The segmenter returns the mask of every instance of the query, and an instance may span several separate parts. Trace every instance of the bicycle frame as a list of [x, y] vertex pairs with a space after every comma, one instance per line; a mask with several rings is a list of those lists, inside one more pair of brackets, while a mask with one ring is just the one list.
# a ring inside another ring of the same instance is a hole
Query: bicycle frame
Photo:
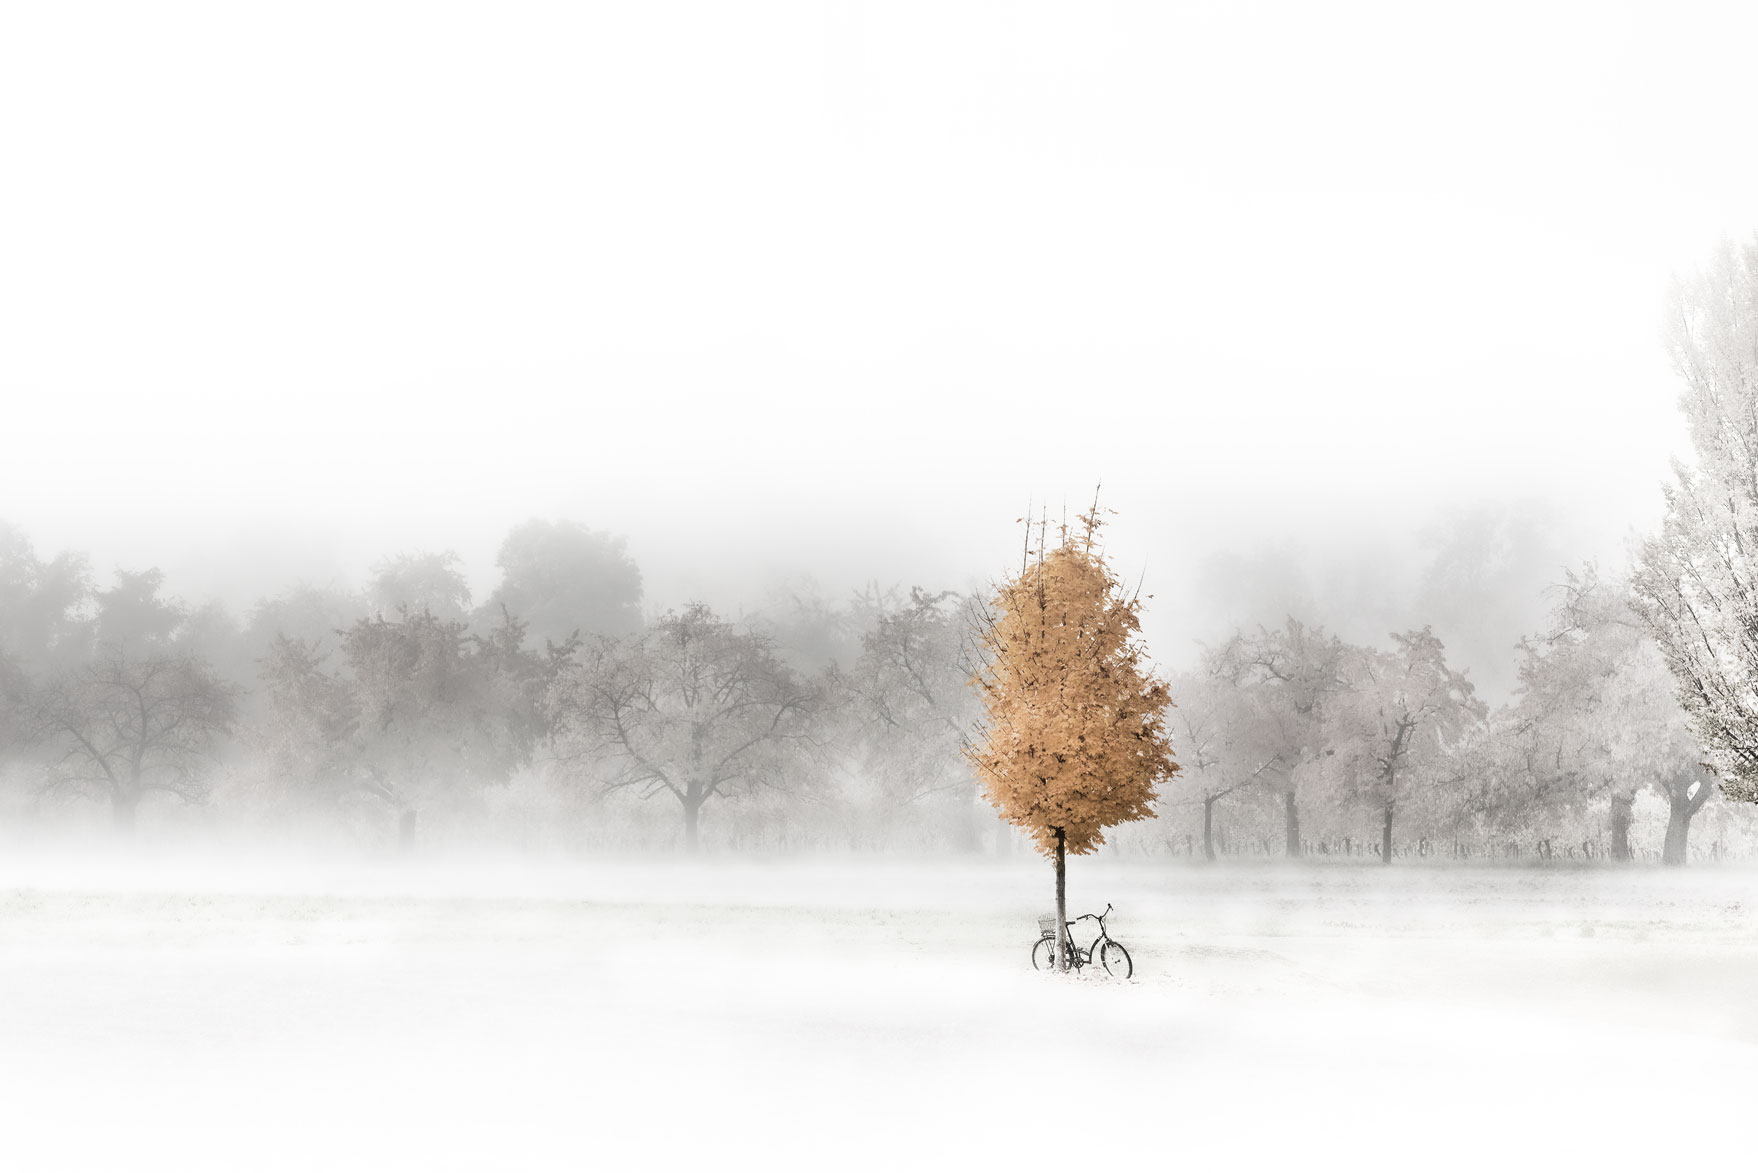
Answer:
[[[1110, 937], [1106, 920], [1114, 907], [1108, 903], [1104, 912], [1084, 914], [1063, 923], [1060, 932], [1054, 928], [1055, 917], [1040, 917], [1041, 936], [1032, 948], [1032, 964], [1039, 969], [1079, 969], [1091, 964], [1101, 964], [1109, 976], [1133, 977], [1133, 960], [1124, 946]], [[1094, 920], [1098, 928], [1097, 934], [1089, 946], [1083, 949], [1073, 940], [1073, 930], [1079, 922], [1088, 919]], [[1056, 958], [1058, 937], [1066, 942], [1066, 951], [1062, 958]]]
[[[1070, 959], [1075, 968], [1094, 963], [1098, 960], [1100, 948], [1109, 940], [1105, 920], [1113, 909], [1108, 902], [1105, 912], [1098, 914], [1083, 914], [1071, 921], [1065, 922]], [[1083, 949], [1074, 942], [1072, 931], [1077, 922], [1086, 919], [1094, 919], [1098, 925], [1098, 935], [1088, 948]], [[1046, 933], [1044, 939], [1053, 939], [1053, 934]]]

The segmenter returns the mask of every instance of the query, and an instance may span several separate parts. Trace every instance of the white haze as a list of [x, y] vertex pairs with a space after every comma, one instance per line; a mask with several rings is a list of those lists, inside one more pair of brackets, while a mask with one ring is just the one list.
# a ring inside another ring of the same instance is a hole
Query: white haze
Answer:
[[[15, 1168], [265, 1169], [942, 1168], [1025, 1164], [1060, 1146], [1090, 1162], [1341, 1169], [1385, 1158], [1436, 1170], [1493, 1166], [1724, 1167], [1750, 1143], [1747, 1116], [1723, 1102], [1752, 1072], [1755, 890], [1751, 871], [1313, 868], [1216, 871], [1111, 858], [1079, 862], [1069, 896], [1079, 911], [1117, 902], [1113, 934], [1135, 952], [1135, 978], [1050, 981], [1026, 964], [1033, 918], [1049, 894], [1042, 863], [947, 866], [910, 862], [673, 865], [374, 867], [353, 863], [322, 874], [272, 865], [119, 864], [111, 859], [0, 864], [0, 1033], [8, 1042], [0, 1087], [12, 1112], [0, 1157]], [[1667, 1072], [1678, 1094], [1650, 1089]]]
[[[1189, 664], [1195, 640], [1293, 610], [1360, 642], [1430, 621], [1492, 701], [1510, 692], [1513, 639], [1541, 622], [1563, 567], [1594, 557], [1612, 567], [1661, 514], [1660, 485], [1686, 442], [1660, 332], [1669, 281], [1758, 226], [1750, 8], [1672, 3], [1173, 3], [1156, 0], [827, 0], [821, 3], [60, 3], [0, 4], [0, 512], [45, 556], [84, 550], [97, 571], [162, 566], [168, 594], [242, 610], [299, 580], [358, 584], [387, 555], [455, 549], [480, 602], [508, 528], [541, 516], [626, 536], [653, 614], [695, 598], [747, 612], [780, 587], [837, 602], [869, 582], [970, 590], [1017, 565], [1021, 514], [1077, 512], [1102, 480], [1117, 568], [1153, 595], [1146, 636], [1163, 664]], [[1562, 831], [1546, 865], [1326, 855], [1286, 866], [1227, 851], [1211, 869], [1160, 851], [1201, 824], [1192, 804], [1070, 868], [1071, 913], [1111, 903], [1138, 970], [1129, 982], [1033, 973], [1028, 955], [1051, 868], [1022, 849], [956, 859], [843, 849], [826, 822], [791, 853], [736, 852], [716, 830], [702, 860], [609, 852], [676, 817], [662, 796], [631, 819], [540, 793], [535, 770], [485, 802], [483, 842], [448, 835], [443, 808], [395, 855], [391, 817], [322, 834], [239, 787], [144, 825], [132, 844], [11, 787], [0, 855], [0, 1169], [1022, 1168], [1052, 1160], [1145, 1168], [1738, 1167], [1758, 1029], [1758, 876], [1748, 863], [1754, 811], [1719, 803], [1702, 816], [1690, 868], [1579, 865]], [[1645, 858], [1659, 841], [1663, 800], [1645, 795], [1633, 834]]]
[[[1113, 551], [1157, 595], [1148, 633], [1169, 661], [1221, 622], [1200, 582], [1212, 558], [1278, 558], [1309, 578], [1416, 579], [1425, 529], [1463, 510], [1535, 510], [1557, 520], [1553, 565], [1534, 567], [1522, 590], [1587, 556], [1618, 562], [1628, 533], [1654, 524], [1668, 457], [1683, 447], [1658, 329], [1668, 279], [1756, 223], [1758, 160], [1745, 150], [1752, 15], [1724, 6], [1488, 4], [1444, 12], [1401, 6], [843, 3], [815, 5], [304, 5], [275, 12], [220, 4], [11, 6], [0, 31], [0, 394], [6, 398], [0, 510], [45, 549], [88, 549], [99, 566], [161, 564], [173, 592], [243, 605], [294, 577], [359, 579], [374, 559], [405, 549], [455, 548], [485, 595], [499, 536], [527, 516], [564, 516], [629, 536], [655, 610], [695, 597], [749, 604], [774, 580], [811, 575], [832, 599], [869, 580], [968, 587], [1007, 566], [1027, 501], [1077, 508], [1098, 480], [1120, 514]], [[1384, 618], [1420, 621], [1406, 600]]]

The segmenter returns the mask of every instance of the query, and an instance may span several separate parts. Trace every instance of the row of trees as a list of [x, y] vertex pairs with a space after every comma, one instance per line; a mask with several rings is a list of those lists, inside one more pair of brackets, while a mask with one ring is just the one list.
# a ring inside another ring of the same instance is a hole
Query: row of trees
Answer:
[[[726, 811], [719, 839], [879, 846], [924, 842], [967, 851], [1012, 838], [982, 800], [967, 754], [985, 722], [971, 679], [991, 657], [977, 643], [990, 602], [949, 593], [871, 591], [839, 608], [793, 598], [737, 622], [699, 604], [639, 624], [639, 573], [614, 541], [578, 528], [534, 523], [508, 536], [502, 588], [477, 608], [450, 555], [391, 558], [359, 594], [305, 587], [260, 604], [243, 623], [166, 598], [157, 572], [123, 573], [101, 590], [76, 556], [41, 559], [11, 530], [0, 551], [0, 743], [14, 791], [39, 809], [62, 798], [98, 799], [124, 827], [155, 794], [179, 803], [245, 807], [267, 819], [340, 815], [350, 824], [412, 839], [430, 813], [450, 832], [482, 819], [509, 782], [538, 777], [558, 812], [586, 824], [618, 817], [641, 824], [631, 838], [700, 844], [705, 812]], [[1614, 858], [1627, 858], [1638, 794], [1659, 794], [1670, 812], [1664, 856], [1683, 862], [1692, 818], [1716, 793], [1686, 712], [1674, 699], [1665, 659], [1630, 588], [1587, 567], [1561, 584], [1550, 624], [1518, 646], [1519, 686], [1512, 702], [1490, 711], [1427, 628], [1395, 634], [1384, 647], [1355, 646], [1302, 621], [1232, 634], [1171, 681], [1170, 725], [1183, 769], [1156, 805], [1169, 824], [1199, 826], [1204, 855], [1215, 857], [1220, 826], [1278, 826], [1282, 853], [1299, 856], [1325, 840], [1367, 841], [1388, 861], [1398, 840], [1573, 842], [1586, 824]], [[1165, 845], [1175, 831], [1132, 840]]]
[[858, 844], [890, 842], [904, 825], [968, 848], [996, 823], [978, 810], [960, 753], [972, 718], [964, 600], [951, 594], [872, 592], [842, 609], [794, 599], [737, 623], [700, 604], [639, 622], [640, 575], [616, 541], [575, 527], [535, 522], [512, 533], [501, 550], [502, 586], [477, 608], [451, 554], [389, 558], [362, 592], [303, 587], [259, 604], [244, 622], [165, 597], [158, 572], [118, 574], [113, 588], [96, 589], [84, 560], [68, 554], [44, 561], [11, 529], [0, 552], [0, 765], [37, 811], [65, 798], [99, 800], [125, 828], [155, 794], [180, 804], [234, 806], [274, 820], [337, 813], [356, 826], [392, 826], [407, 843], [433, 812], [453, 831], [483, 817], [496, 791], [534, 773], [586, 805], [620, 795], [675, 801], [682, 842], [695, 848], [705, 807], [731, 798], [771, 819]]
[[1674, 284], [1667, 333], [1691, 444], [1691, 460], [1675, 460], [1661, 530], [1642, 543], [1627, 581], [1607, 581], [1592, 567], [1568, 576], [1547, 630], [1520, 642], [1518, 688], [1514, 702], [1487, 713], [1462, 676], [1447, 669], [1440, 645], [1427, 630], [1396, 636], [1392, 653], [1350, 647], [1292, 622], [1282, 631], [1242, 635], [1205, 655], [1201, 669], [1180, 683], [1189, 772], [1199, 786], [1208, 856], [1215, 805], [1247, 792], [1276, 795], [1283, 805], [1288, 852], [1301, 850], [1298, 804], [1323, 799], [1378, 812], [1382, 820], [1380, 856], [1390, 861], [1395, 819], [1413, 817], [1423, 832], [1493, 839], [1600, 811], [1611, 858], [1630, 859], [1633, 812], [1645, 791], [1663, 800], [1668, 814], [1661, 859], [1685, 863], [1693, 818], [1720, 794], [1742, 803], [1758, 802], [1758, 238], [1737, 247], [1727, 243], [1701, 272]]
[[[577, 645], [576, 629], [616, 636], [640, 629], [640, 576], [619, 541], [572, 525], [532, 522], [509, 533], [499, 555], [504, 581], [483, 607], [474, 608], [454, 554], [402, 556], [380, 563], [365, 591], [305, 586], [261, 602], [241, 624], [217, 606], [193, 608], [165, 595], [161, 573], [117, 571], [111, 587], [98, 587], [86, 559], [69, 553], [42, 560], [18, 531], [0, 525], [0, 766], [39, 802], [67, 795], [106, 802], [119, 825], [132, 826], [141, 803], [157, 793], [187, 803], [205, 802], [218, 782], [249, 779], [257, 797], [346, 806], [366, 796], [397, 812], [409, 834], [416, 813], [431, 796], [458, 795], [504, 780], [531, 763], [549, 734], [542, 708], [549, 684]], [[543, 625], [542, 651], [533, 649], [532, 623]]]
[[[56, 584], [79, 581], [64, 557], [38, 564], [13, 541], [5, 601], [11, 639], [3, 677], [6, 751], [16, 789], [40, 804], [74, 796], [104, 801], [124, 826], [150, 796], [248, 806], [268, 816], [335, 813], [413, 838], [425, 811], [457, 827], [484, 816], [498, 789], [540, 772], [550, 795], [572, 796], [579, 820], [671, 807], [670, 820], [643, 833], [698, 845], [705, 813], [725, 805], [745, 838], [878, 846], [925, 840], [968, 851], [1009, 837], [982, 802], [965, 753], [982, 724], [979, 697], [968, 685], [981, 661], [982, 603], [950, 593], [868, 594], [839, 609], [795, 600], [738, 623], [697, 604], [618, 635], [575, 628], [540, 645], [509, 606], [465, 612], [461, 594], [433, 595], [348, 616], [346, 598], [307, 589], [264, 603], [244, 626], [164, 600], [156, 575], [120, 575], [114, 588], [50, 600]], [[1670, 813], [1664, 855], [1683, 861], [1692, 818], [1716, 791], [1629, 589], [1587, 568], [1561, 585], [1551, 624], [1519, 645], [1519, 688], [1511, 703], [1489, 710], [1428, 629], [1398, 633], [1382, 648], [1354, 645], [1304, 622], [1234, 633], [1173, 679], [1169, 722], [1184, 769], [1158, 800], [1163, 829], [1135, 842], [1167, 844], [1187, 823], [1199, 828], [1203, 854], [1216, 856], [1221, 827], [1276, 827], [1281, 853], [1299, 855], [1328, 840], [1368, 841], [1382, 860], [1402, 841], [1577, 842], [1585, 825], [1612, 858], [1629, 858], [1632, 814], [1643, 791], [1660, 796]], [[380, 598], [416, 564], [444, 572], [445, 559], [393, 559], [369, 589]]]
[[1686, 862], [1690, 822], [1716, 792], [1657, 644], [1648, 634], [1627, 584], [1609, 581], [1590, 565], [1561, 583], [1550, 626], [1522, 640], [1517, 650], [1519, 685], [1510, 703], [1489, 709], [1464, 674], [1449, 665], [1441, 642], [1427, 628], [1393, 635], [1389, 649], [1357, 646], [1291, 619], [1281, 628], [1242, 632], [1205, 652], [1198, 668], [1174, 680], [1175, 716], [1192, 802], [1201, 806], [1204, 854], [1214, 859], [1216, 812], [1246, 802], [1278, 812], [1286, 854], [1305, 851], [1302, 812], [1316, 812], [1319, 839], [1377, 831], [1372, 849], [1383, 861], [1393, 859], [1394, 835], [1475, 845], [1563, 838], [1565, 828], [1603, 829], [1606, 855], [1629, 860], [1632, 815], [1638, 795], [1647, 790], [1665, 799], [1669, 813], [1662, 858], [1669, 863]]
[[[465, 824], [514, 779], [540, 774], [556, 791], [605, 805], [623, 798], [674, 803], [676, 835], [694, 850], [707, 811], [737, 807], [727, 824], [775, 843], [792, 828], [808, 839], [878, 844], [927, 838], [970, 850], [1004, 829], [978, 801], [980, 777], [996, 802], [1002, 759], [1048, 730], [997, 743], [1016, 714], [996, 702], [1004, 649], [1026, 645], [1000, 634], [1058, 574], [1108, 574], [1092, 549], [1093, 513], [1078, 558], [1073, 538], [987, 600], [945, 593], [872, 591], [841, 608], [797, 598], [736, 623], [699, 604], [643, 622], [640, 573], [618, 540], [564, 523], [532, 522], [511, 532], [500, 550], [501, 585], [478, 606], [452, 554], [401, 555], [379, 565], [364, 592], [304, 587], [263, 602], [243, 621], [166, 597], [158, 571], [120, 572], [102, 589], [78, 555], [40, 559], [18, 532], [0, 526], [0, 767], [39, 804], [64, 796], [102, 800], [125, 827], [155, 794], [198, 805], [216, 793], [266, 812], [348, 812], [413, 839], [425, 811]], [[1232, 633], [1171, 682], [1169, 730], [1179, 755], [1152, 807], [1163, 816], [1199, 811], [1204, 855], [1215, 858], [1218, 820], [1278, 825], [1285, 855], [1339, 840], [1391, 862], [1401, 842], [1451, 840], [1455, 849], [1570, 839], [1628, 860], [1635, 812], [1653, 796], [1667, 811], [1662, 859], [1685, 863], [1693, 818], [1718, 796], [1758, 799], [1758, 242], [1725, 252], [1675, 295], [1673, 343], [1696, 460], [1678, 465], [1662, 531], [1644, 544], [1627, 579], [1587, 568], [1564, 576], [1548, 624], [1519, 642], [1514, 698], [1491, 710], [1428, 627], [1393, 633], [1383, 647], [1348, 643], [1307, 621]], [[1065, 805], [1022, 826], [1092, 847], [1097, 835]], [[1057, 628], [1123, 639], [1122, 618]], [[1068, 786], [1093, 788], [1093, 766]], [[1146, 796], [1119, 817], [1148, 814]]]

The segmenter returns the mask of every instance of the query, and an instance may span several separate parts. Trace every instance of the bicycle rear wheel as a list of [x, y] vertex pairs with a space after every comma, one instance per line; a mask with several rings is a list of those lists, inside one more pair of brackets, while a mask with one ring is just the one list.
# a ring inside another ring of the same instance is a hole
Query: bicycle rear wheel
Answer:
[[[1041, 971], [1053, 971], [1057, 968], [1054, 961], [1055, 953], [1055, 939], [1050, 937], [1039, 938], [1033, 948], [1032, 957], [1034, 968]], [[1070, 972], [1079, 969], [1089, 958], [1069, 942], [1064, 951], [1065, 968]]]
[[1099, 959], [1108, 975], [1127, 979], [1132, 976], [1133, 968], [1132, 961], [1126, 949], [1120, 943], [1106, 939], [1099, 948]]

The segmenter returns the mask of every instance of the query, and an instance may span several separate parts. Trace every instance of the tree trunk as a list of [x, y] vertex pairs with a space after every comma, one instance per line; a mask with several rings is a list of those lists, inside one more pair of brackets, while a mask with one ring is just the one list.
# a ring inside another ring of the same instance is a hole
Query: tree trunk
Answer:
[[1610, 828], [1611, 838], [1610, 853], [1613, 860], [1628, 862], [1631, 858], [1629, 832], [1633, 816], [1634, 795], [1628, 792], [1614, 792], [1611, 797], [1610, 812]]
[[1662, 863], [1669, 866], [1684, 866], [1688, 860], [1688, 836], [1691, 819], [1714, 792], [1714, 784], [1707, 775], [1694, 779], [1695, 790], [1681, 789], [1676, 783], [1668, 788], [1669, 802], [1669, 820], [1663, 848]]
[[139, 796], [112, 795], [113, 826], [120, 832], [132, 835], [136, 826], [136, 814], [139, 801]]
[[699, 849], [699, 813], [700, 805], [685, 802], [684, 809], [685, 845], [687, 853], [696, 854]]
[[1389, 802], [1385, 805], [1382, 829], [1381, 850], [1381, 864], [1389, 864], [1392, 856], [1392, 838], [1394, 814], [1394, 805]]
[[1691, 817], [1689, 800], [1674, 794], [1670, 801], [1669, 819], [1666, 831], [1661, 862], [1669, 866], [1682, 866], [1687, 862], [1689, 825]]
[[1284, 795], [1285, 853], [1289, 858], [1298, 858], [1301, 854], [1301, 844], [1299, 820], [1295, 792], [1290, 788]]
[[1215, 861], [1216, 855], [1213, 843], [1213, 810], [1217, 799], [1213, 796], [1205, 796], [1203, 802], [1203, 846], [1205, 859], [1210, 862]]
[[399, 845], [400, 851], [406, 854], [414, 850], [416, 842], [418, 819], [418, 811], [414, 808], [406, 808], [401, 813], [399, 819]]
[[1056, 943], [1058, 971], [1066, 972], [1069, 943], [1067, 924], [1065, 830], [1057, 827], [1056, 836], [1055, 869], [1057, 933]]

